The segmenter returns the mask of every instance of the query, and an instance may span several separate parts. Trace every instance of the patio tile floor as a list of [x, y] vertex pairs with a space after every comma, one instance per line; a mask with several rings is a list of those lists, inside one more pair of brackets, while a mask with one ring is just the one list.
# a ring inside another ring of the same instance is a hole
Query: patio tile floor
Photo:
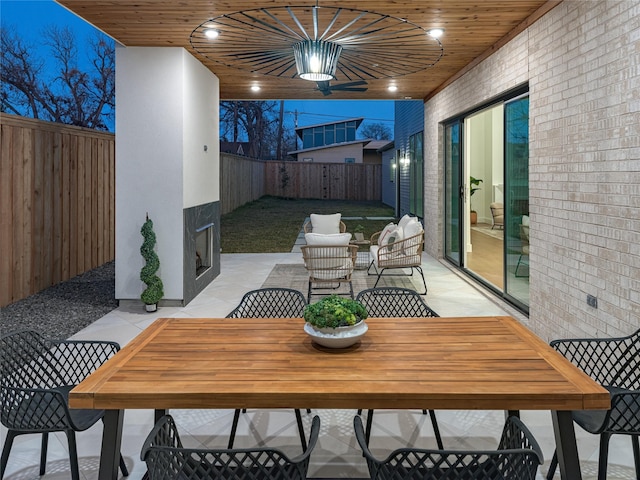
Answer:
[[[246, 291], [260, 287], [275, 264], [301, 263], [300, 253], [280, 253], [276, 254], [223, 254], [221, 274], [186, 307], [163, 307], [153, 314], [146, 313], [141, 306], [120, 306], [77, 334], [72, 338], [114, 340], [125, 345], [158, 317], [223, 317], [234, 308]], [[481, 315], [512, 315], [526, 323], [526, 318], [433, 258], [423, 255], [423, 267], [429, 288], [426, 302], [442, 316]], [[325, 478], [367, 478], [366, 465], [353, 435], [353, 417], [356, 412], [349, 410], [314, 410], [322, 419], [321, 437], [311, 457], [310, 477]], [[503, 411], [436, 411], [445, 446], [449, 448], [496, 448], [503, 420]], [[47, 473], [43, 478], [38, 475], [40, 435], [27, 435], [16, 437], [5, 475], [6, 480], [29, 480], [39, 478], [47, 480], [67, 480], [69, 476], [67, 445], [64, 434], [50, 435]], [[301, 451], [293, 411], [284, 410], [251, 410], [241, 416], [236, 439], [236, 447], [247, 447], [262, 443], [279, 447], [294, 456]], [[371, 448], [380, 454], [411, 443], [429, 448], [436, 448], [429, 418], [418, 411], [399, 411], [377, 410], [374, 419]], [[213, 447], [226, 447], [233, 410], [172, 410], [186, 446], [204, 444]], [[145, 472], [145, 467], [139, 456], [142, 442], [153, 425], [153, 410], [129, 410], [125, 412], [122, 452], [130, 471], [129, 479], [140, 480]], [[81, 477], [87, 480], [97, 479], [102, 428], [99, 424], [89, 430], [78, 434], [78, 449]], [[611, 439], [608, 480], [631, 480], [635, 478], [630, 438], [622, 436], [615, 436]], [[542, 479], [547, 470], [554, 446], [550, 412], [522, 411], [522, 418], [532, 431], [543, 449], [545, 463], [537, 478]], [[598, 438], [576, 428], [584, 480], [597, 478]], [[312, 417], [303, 413], [303, 420], [308, 431]], [[4, 440], [4, 426], [0, 431]]]

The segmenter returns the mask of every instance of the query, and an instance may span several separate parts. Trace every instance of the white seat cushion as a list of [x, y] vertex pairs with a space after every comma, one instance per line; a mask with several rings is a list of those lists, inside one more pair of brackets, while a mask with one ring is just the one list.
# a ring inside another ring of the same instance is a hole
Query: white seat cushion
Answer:
[[348, 245], [351, 238], [351, 233], [345, 233], [323, 234], [312, 232], [314, 233], [305, 233], [305, 240], [308, 245], [326, 245], [330, 246], [335, 245]]
[[336, 234], [340, 233], [340, 226], [341, 216], [340, 212], [335, 214], [311, 214], [310, 217], [312, 228], [312, 233], [325, 234]]

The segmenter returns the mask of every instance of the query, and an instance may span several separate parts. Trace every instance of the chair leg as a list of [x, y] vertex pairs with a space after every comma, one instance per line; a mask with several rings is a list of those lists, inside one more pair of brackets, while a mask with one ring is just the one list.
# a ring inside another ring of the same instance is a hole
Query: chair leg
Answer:
[[12, 430], [8, 430], [0, 459], [0, 479], [4, 477], [5, 470], [7, 465], [9, 456], [12, 446], [14, 439], [18, 434]]
[[307, 448], [307, 444], [304, 429], [302, 422], [301, 414], [300, 409], [295, 409], [295, 414], [298, 428], [300, 436], [303, 452], [306, 452]]
[[39, 475], [42, 476], [46, 473], [46, 462], [48, 446], [48, 432], [44, 432], [42, 435], [41, 447], [41, 451], [40, 466]]
[[351, 299], [355, 299], [354, 298], [353, 284], [351, 280], [349, 282], [350, 295]]
[[552, 480], [554, 476], [558, 463], [557, 451], [554, 451], [554, 452], [549, 468], [546, 479], [548, 480]]
[[308, 285], [307, 303], [311, 303], [311, 299], [312, 283], [310, 279]]
[[436, 439], [437, 445], [440, 450], [444, 450], [444, 448], [436, 417], [435, 413], [433, 410], [429, 410], [429, 413], [434, 431], [434, 434]]
[[607, 467], [609, 442], [611, 435], [610, 433], [602, 433], [600, 436], [600, 448], [598, 470], [598, 480], [606, 480]]
[[228, 445], [228, 449], [232, 449], [233, 447], [235, 437], [239, 418], [241, 410], [237, 408], [234, 412], [234, 417], [232, 423], [231, 431], [229, 440]]
[[632, 435], [632, 444], [634, 456], [634, 460], [636, 473], [636, 477], [640, 480], [640, 446], [639, 435]]
[[128, 477], [129, 475], [129, 473], [126, 464], [122, 455], [121, 453], [120, 456], [120, 469], [124, 477]]
[[79, 480], [79, 465], [78, 461], [76, 441], [75, 436], [75, 432], [72, 430], [65, 430], [67, 437], [69, 449], [69, 457], [71, 473], [71, 480]]
[[424, 286], [424, 293], [420, 293], [420, 295], [426, 295], [427, 293], [427, 289], [426, 282], [424, 276], [423, 269], [419, 266], [415, 267], [411, 267], [418, 270], [421, 276]]

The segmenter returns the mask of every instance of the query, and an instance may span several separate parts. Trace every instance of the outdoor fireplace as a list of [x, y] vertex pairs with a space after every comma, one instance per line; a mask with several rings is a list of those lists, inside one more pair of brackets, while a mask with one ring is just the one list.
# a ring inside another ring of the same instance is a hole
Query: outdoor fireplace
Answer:
[[219, 201], [206, 204], [184, 209], [184, 281], [183, 286], [184, 302], [185, 306], [212, 281], [220, 274], [220, 226]]
[[196, 278], [206, 272], [212, 266], [213, 231], [214, 223], [210, 223], [197, 228], [196, 229], [196, 234], [195, 239], [196, 243], [195, 256], [195, 261], [194, 265], [196, 270]]

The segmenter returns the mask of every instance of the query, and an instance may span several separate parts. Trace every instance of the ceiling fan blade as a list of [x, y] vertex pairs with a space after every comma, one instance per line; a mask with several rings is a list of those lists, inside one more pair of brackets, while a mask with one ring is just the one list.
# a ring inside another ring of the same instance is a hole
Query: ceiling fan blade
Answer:
[[360, 92], [364, 92], [368, 90], [368, 88], [364, 87], [351, 87], [343, 85], [338, 85], [331, 87], [331, 90], [338, 91], [345, 91]]
[[332, 87], [330, 88], [343, 87], [354, 87], [358, 86], [367, 85], [367, 82], [364, 80], [357, 80], [359, 81], [355, 81], [343, 83]]

